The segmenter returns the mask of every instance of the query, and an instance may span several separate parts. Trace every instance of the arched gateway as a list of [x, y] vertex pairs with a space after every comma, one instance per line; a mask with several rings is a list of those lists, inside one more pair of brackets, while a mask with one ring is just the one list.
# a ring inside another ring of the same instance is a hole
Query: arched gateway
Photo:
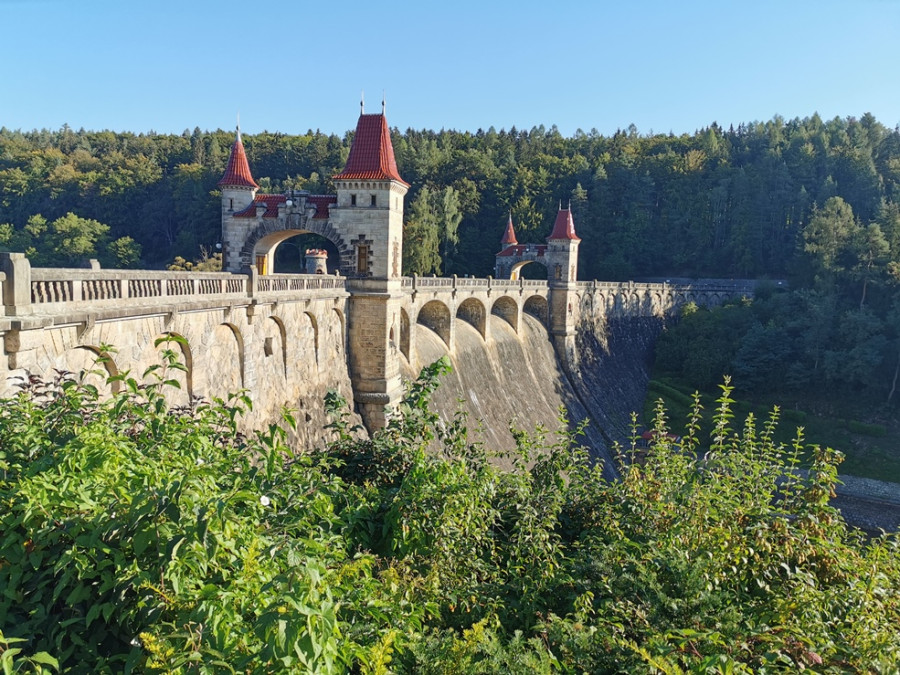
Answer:
[[346, 280], [346, 289], [350, 292], [347, 353], [355, 400], [369, 429], [383, 426], [385, 406], [397, 403], [401, 394], [400, 366], [395, 354], [393, 337], [401, 332], [399, 317], [402, 307], [401, 267], [404, 197], [409, 187], [399, 174], [383, 109], [381, 115], [361, 112], [345, 169], [333, 177], [336, 195], [313, 195], [303, 190], [281, 195], [261, 194], [253, 178], [238, 128], [224, 177], [219, 182], [222, 198], [223, 270], [236, 273], [251, 270], [262, 276], [273, 273], [275, 252], [282, 242], [301, 233], [316, 233], [334, 244], [340, 260], [330, 262]]

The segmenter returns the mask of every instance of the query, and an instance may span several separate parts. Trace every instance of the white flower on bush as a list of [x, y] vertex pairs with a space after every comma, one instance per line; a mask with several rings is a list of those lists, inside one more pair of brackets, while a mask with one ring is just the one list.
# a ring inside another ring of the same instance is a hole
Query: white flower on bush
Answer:
[[265, 495], [264, 495], [260, 497], [260, 502], [263, 506], [268, 507], [271, 503], [271, 501], [269, 497]]
[[197, 466], [201, 466], [205, 464], [205, 461], [201, 458], [198, 457], [196, 460], [196, 464]]

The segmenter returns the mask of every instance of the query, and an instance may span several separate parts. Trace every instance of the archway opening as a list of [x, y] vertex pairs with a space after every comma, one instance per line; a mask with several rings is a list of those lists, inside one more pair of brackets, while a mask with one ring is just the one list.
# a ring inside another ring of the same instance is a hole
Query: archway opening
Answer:
[[461, 303], [457, 309], [457, 317], [465, 321], [474, 327], [484, 339], [486, 335], [486, 310], [484, 304], [480, 301], [474, 298], [468, 298]]
[[309, 266], [307, 251], [323, 251], [327, 252], [326, 267], [326, 274], [334, 274], [339, 268], [340, 263], [338, 250], [334, 243], [320, 235], [308, 232], [299, 233], [278, 242], [272, 248], [274, 261], [272, 273], [302, 274], [315, 273]]
[[451, 317], [449, 308], [443, 302], [436, 300], [432, 300], [424, 305], [420, 310], [417, 317], [417, 322], [435, 332], [444, 342], [449, 348], [450, 344], [450, 327]]
[[548, 301], [542, 296], [537, 295], [528, 298], [525, 302], [523, 308], [524, 313], [534, 317], [540, 321], [546, 327], [548, 324]]
[[497, 299], [494, 303], [491, 309], [491, 314], [502, 318], [511, 326], [516, 333], [518, 333], [518, 306], [515, 300], [507, 296], [504, 296]]

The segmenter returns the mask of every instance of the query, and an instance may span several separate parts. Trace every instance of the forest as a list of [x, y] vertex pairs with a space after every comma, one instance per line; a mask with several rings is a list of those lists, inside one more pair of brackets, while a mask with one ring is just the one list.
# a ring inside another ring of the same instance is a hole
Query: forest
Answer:
[[[691, 134], [642, 134], [632, 126], [607, 137], [594, 130], [563, 137], [556, 128], [463, 131], [392, 130], [393, 143], [401, 175], [412, 187], [406, 202], [404, 273], [490, 275], [505, 223], [511, 213], [520, 242], [543, 242], [560, 204], [571, 204], [581, 244], [579, 278], [610, 280], [682, 277], [758, 278], [778, 280], [755, 306], [697, 315], [666, 333], [660, 352], [659, 372], [685, 386], [710, 391], [723, 373], [732, 374], [739, 392], [794, 396], [823, 389], [840, 398], [866, 402], [874, 418], [896, 409], [900, 353], [900, 305], [895, 300], [900, 269], [900, 132], [867, 115], [823, 121], [819, 116], [746, 123], [726, 130], [714, 123]], [[186, 130], [180, 135], [74, 130], [65, 126], [58, 130], [22, 131], [0, 128], [0, 249], [26, 251], [35, 265], [72, 266], [96, 256], [106, 266], [162, 268], [179, 258], [189, 261], [207, 258], [221, 235], [217, 182], [223, 173], [234, 132]], [[301, 136], [267, 132], [243, 137], [251, 169], [263, 191], [304, 190], [319, 194], [332, 192], [331, 177], [343, 167], [353, 137], [309, 131]], [[694, 350], [696, 327], [703, 324], [708, 348]]]

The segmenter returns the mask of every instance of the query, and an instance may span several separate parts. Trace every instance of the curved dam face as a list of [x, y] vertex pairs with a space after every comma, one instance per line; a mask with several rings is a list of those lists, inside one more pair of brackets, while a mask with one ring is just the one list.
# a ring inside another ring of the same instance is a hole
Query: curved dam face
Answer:
[[[647, 354], [620, 354], [616, 352], [651, 349], [658, 330], [634, 340], [630, 329], [647, 330], [650, 326], [632, 326], [627, 323], [600, 326], [603, 332], [598, 336], [592, 323], [584, 328], [578, 342], [582, 364], [567, 373], [558, 360], [545, 328], [536, 318], [526, 314], [521, 317], [519, 336], [501, 317], [489, 316], [492, 339], [486, 342], [474, 328], [464, 321], [457, 321], [454, 353], [449, 353], [446, 345], [436, 333], [425, 330], [418, 332], [414, 363], [404, 362], [404, 377], [414, 378], [422, 367], [448, 354], [454, 371], [443, 377], [432, 403], [443, 419], [450, 420], [458, 409], [467, 413], [469, 434], [492, 450], [510, 450], [516, 446], [510, 427], [532, 432], [539, 425], [551, 432], [559, 428], [560, 408], [566, 409], [572, 428], [586, 418], [589, 422], [579, 442], [589, 448], [592, 456], [604, 463], [605, 474], [615, 476], [611, 452], [612, 441], [627, 439], [630, 412], [642, 405], [648, 379]], [[628, 378], [625, 384], [608, 380], [620, 377]], [[633, 361], [635, 356], [640, 357], [631, 365], [619, 361]]]

